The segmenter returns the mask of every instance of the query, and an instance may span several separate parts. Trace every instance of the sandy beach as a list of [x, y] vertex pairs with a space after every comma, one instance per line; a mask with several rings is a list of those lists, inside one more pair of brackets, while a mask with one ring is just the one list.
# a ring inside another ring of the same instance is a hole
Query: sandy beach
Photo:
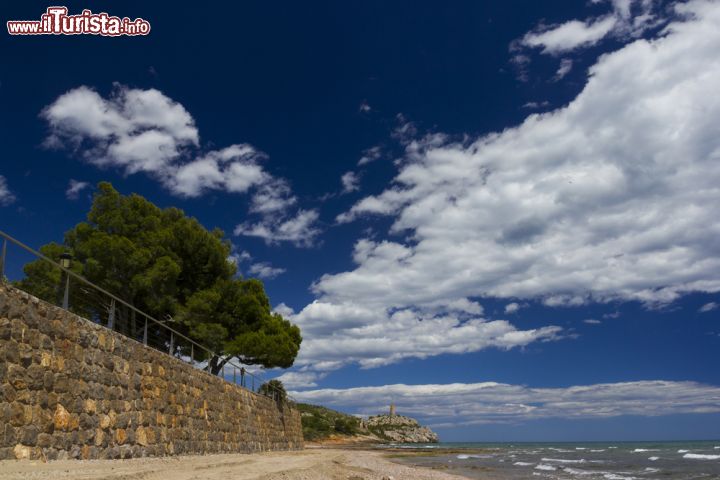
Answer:
[[56, 461], [52, 462], [32, 461], [0, 461], [0, 480], [80, 479], [85, 480], [105, 479], [126, 480], [140, 479], [145, 480], [243, 480], [248, 479], [318, 480], [322, 479], [345, 480], [381, 480], [391, 478], [395, 480], [460, 480], [462, 477], [428, 469], [403, 466], [386, 459], [383, 452], [356, 450], [311, 448], [302, 451], [288, 452], [273, 452], [254, 454], [238, 454], [129, 459], [125, 460]]

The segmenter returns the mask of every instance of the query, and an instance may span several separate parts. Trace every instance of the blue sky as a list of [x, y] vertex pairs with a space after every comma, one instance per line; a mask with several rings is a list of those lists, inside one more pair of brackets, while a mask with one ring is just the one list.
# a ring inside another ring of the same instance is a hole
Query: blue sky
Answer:
[[[275, 309], [301, 326], [305, 339], [295, 367], [279, 374], [296, 397], [359, 414], [375, 414], [390, 402], [438, 430], [444, 440], [720, 439], [720, 211], [720, 101], [715, 90], [720, 81], [720, 1], [594, 0], [546, 2], [345, 2], [215, 3], [212, 9], [144, 2], [103, 2], [103, 12], [148, 20], [153, 28], [148, 37], [1, 36], [0, 87], [0, 228], [35, 247], [62, 238], [63, 232], [85, 217], [96, 182], [108, 180], [123, 193], [137, 192], [161, 206], [178, 206], [210, 228], [221, 227], [235, 245], [234, 256], [243, 275], [263, 277]], [[3, 20], [38, 19], [48, 4], [26, 2], [3, 6]], [[18, 279], [24, 258], [10, 255], [8, 275]], [[70, 1], [70, 14], [95, 6]]]

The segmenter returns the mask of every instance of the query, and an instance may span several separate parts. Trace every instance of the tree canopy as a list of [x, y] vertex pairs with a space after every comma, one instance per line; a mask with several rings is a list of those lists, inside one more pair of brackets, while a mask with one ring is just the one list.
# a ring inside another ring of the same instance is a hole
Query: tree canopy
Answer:
[[[262, 282], [256, 279], [245, 279], [238, 277], [236, 265], [229, 261], [231, 245], [220, 229], [208, 231], [195, 219], [176, 208], [160, 208], [136, 193], [125, 196], [116, 191], [109, 182], [99, 183], [87, 220], [65, 233], [64, 245], [53, 243], [40, 247], [43, 254], [57, 261], [62, 253], [69, 252], [74, 256], [73, 271], [111, 292], [134, 307], [158, 319], [169, 319], [172, 327], [218, 354], [212, 358], [206, 358], [213, 372], [217, 373], [228, 360], [237, 356], [243, 363], [286, 368], [293, 364], [302, 340], [299, 328], [272, 311]], [[18, 283], [21, 288], [49, 301], [56, 301], [58, 293], [56, 287], [61, 281], [60, 271], [41, 259], [24, 266], [25, 278]], [[117, 329], [137, 338], [140, 331], [133, 309], [118, 316]], [[73, 309], [79, 313], [92, 315], [91, 308], [75, 288], [71, 292]]]

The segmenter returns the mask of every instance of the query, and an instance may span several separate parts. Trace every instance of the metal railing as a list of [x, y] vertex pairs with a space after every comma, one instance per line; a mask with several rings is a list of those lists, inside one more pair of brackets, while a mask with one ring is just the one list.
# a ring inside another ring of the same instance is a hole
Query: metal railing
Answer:
[[[98, 324], [191, 365], [210, 374], [210, 360], [224, 357], [170, 326], [175, 320], [169, 316], [164, 320], [159, 320], [135, 307], [117, 295], [93, 283], [72, 270], [69, 264], [63, 265], [0, 230], [1, 243], [0, 250], [0, 282], [4, 282], [9, 243], [16, 246], [42, 262], [33, 266], [36, 270], [34, 275], [14, 283], [13, 286]], [[251, 367], [236, 363], [234, 359], [227, 359], [217, 374], [226, 381], [256, 393], [272, 397], [279, 402], [294, 402], [293, 398], [266, 381], [258, 372], [248, 371]]]

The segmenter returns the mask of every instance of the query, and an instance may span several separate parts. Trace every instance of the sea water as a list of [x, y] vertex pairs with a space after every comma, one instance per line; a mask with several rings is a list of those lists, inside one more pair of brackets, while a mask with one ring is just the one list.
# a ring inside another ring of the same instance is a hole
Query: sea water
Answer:
[[720, 479], [720, 441], [698, 441], [694, 442], [606, 442], [576, 443], [449, 443], [418, 445], [394, 445], [393, 448], [418, 450], [425, 452], [437, 451], [438, 455], [427, 454], [395, 455], [398, 462], [428, 467], [473, 478], [491, 480], [537, 479], [562, 480], [578, 479], [595, 480], [671, 480]]

